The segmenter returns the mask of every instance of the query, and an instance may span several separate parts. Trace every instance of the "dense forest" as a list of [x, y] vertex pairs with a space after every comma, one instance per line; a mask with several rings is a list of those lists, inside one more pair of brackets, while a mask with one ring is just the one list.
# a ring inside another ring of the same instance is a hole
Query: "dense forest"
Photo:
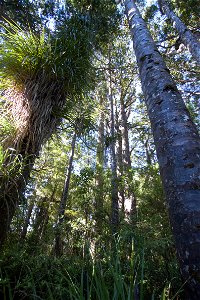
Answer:
[[200, 6], [198, 0], [56, 0], [1, 0], [0, 5], [0, 231], [0, 299], [9, 300], [37, 299], [50, 300], [200, 300], [200, 118], [199, 81], [200, 47], [199, 16]]

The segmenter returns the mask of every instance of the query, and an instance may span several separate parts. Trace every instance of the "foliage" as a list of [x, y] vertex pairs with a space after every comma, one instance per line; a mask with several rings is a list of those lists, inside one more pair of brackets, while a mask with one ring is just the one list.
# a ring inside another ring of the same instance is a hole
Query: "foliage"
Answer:
[[[3, 28], [1, 34], [0, 58], [2, 89], [16, 89], [17, 93], [11, 93], [10, 102], [18, 105], [19, 118], [23, 115], [19, 102], [24, 108], [24, 98], [17, 95], [31, 95], [28, 100], [34, 99], [33, 111], [37, 111], [32, 118], [41, 117], [40, 128], [45, 129], [46, 119], [52, 125], [54, 117], [60, 121], [56, 123], [57, 133], [41, 149], [40, 156], [36, 159], [24, 197], [20, 202], [12, 222], [6, 243], [0, 254], [0, 298], [5, 299], [97, 299], [101, 300], [150, 299], [181, 299], [182, 285], [177, 263], [173, 238], [171, 233], [164, 193], [162, 188], [153, 138], [138, 80], [137, 71], [125, 22], [118, 27], [121, 13], [117, 11], [115, 1], [107, 0], [73, 0], [57, 2], [51, 1], [3, 1], [9, 5], [8, 16], [13, 17]], [[153, 30], [161, 51], [179, 85], [195, 122], [199, 125], [199, 104], [195, 87], [197, 70], [185, 49], [176, 52], [177, 37], [168, 23], [164, 24], [155, 4], [144, 11], [144, 16], [151, 22]], [[111, 74], [116, 125], [114, 138], [118, 155], [124, 130], [120, 114], [122, 97], [124, 102], [132, 165], [128, 171], [124, 166], [121, 174], [119, 154], [117, 158], [117, 180], [121, 189], [125, 189], [125, 200], [129, 200], [130, 192], [134, 192], [136, 199], [136, 212], [131, 220], [130, 210], [122, 213], [118, 232], [114, 237], [111, 233], [111, 163], [112, 159], [109, 148], [111, 142], [110, 131], [110, 101], [108, 87], [108, 67]], [[68, 199], [60, 228], [61, 232], [63, 253], [59, 258], [55, 254], [55, 235], [59, 206], [71, 154], [71, 141], [75, 130], [77, 137]], [[0, 162], [3, 166], [1, 174], [11, 182], [13, 175], [19, 176], [23, 160], [12, 147], [3, 153], [4, 144], [0, 148]], [[19, 132], [24, 127], [16, 126], [6, 108], [2, 108], [0, 119], [0, 138], [3, 142]], [[175, 9], [180, 11], [183, 17], [189, 19], [192, 8], [185, 8], [190, 1], [173, 1]], [[99, 127], [102, 113], [104, 125], [101, 162], [97, 160]], [[27, 7], [32, 19], [28, 28], [22, 18]], [[97, 194], [101, 196], [103, 205], [101, 213], [97, 213]], [[24, 9], [19, 18], [13, 13], [17, 5]], [[102, 185], [97, 185], [97, 177], [100, 173]], [[100, 218], [101, 230], [97, 229], [97, 218]], [[139, 1], [142, 9], [146, 8], [145, 1]], [[51, 126], [47, 126], [47, 137], [50, 137]], [[45, 118], [50, 110], [52, 119]], [[53, 24], [51, 29], [45, 22], [49, 21]], [[193, 15], [191, 27], [196, 23]], [[11, 162], [4, 166], [5, 158]], [[58, 106], [61, 97], [64, 105]], [[34, 128], [30, 125], [29, 132], [33, 132]], [[40, 109], [39, 103], [45, 105]], [[38, 130], [40, 136], [44, 133]]]
[[180, 13], [181, 13], [181, 17], [186, 24], [188, 25], [188, 24], [192, 26], [196, 23], [197, 24], [198, 24], [198, 20], [199, 18], [198, 14], [199, 2], [196, 0], [184, 0], [186, 1], [180, 0], [182, 1], [173, 0], [172, 3], [173, 5], [174, 3], [174, 7], [179, 9]]
[[7, 138], [7, 137], [12, 136], [14, 135], [16, 130], [15, 126], [12, 121], [12, 120], [6, 112], [1, 111], [0, 122], [0, 140], [2, 144], [4, 143]]
[[[90, 60], [90, 51], [87, 46], [87, 42], [86, 33], [81, 32], [77, 25], [76, 28], [76, 32], [71, 32], [72, 29], [69, 23], [68, 33], [59, 34], [57, 37], [47, 34], [43, 31], [39, 36], [30, 31], [31, 32], [25, 32], [16, 25], [10, 24], [10, 28], [6, 29], [6, 32], [1, 34], [5, 41], [0, 47], [1, 55], [1, 59], [0, 63], [1, 67], [1, 77], [8, 79], [8, 78], [20, 87], [24, 86], [27, 81], [33, 78], [38, 78], [45, 75], [46, 80], [50, 82], [56, 80], [62, 82], [63, 89], [66, 89], [69, 94], [80, 92], [80, 88], [88, 83], [89, 78], [86, 72], [91, 67]], [[83, 82], [83, 77], [85, 74], [84, 80]]]
[[68, 1], [77, 9], [79, 13], [83, 14], [85, 17], [86, 24], [91, 27], [92, 31], [97, 34], [93, 37], [93, 41], [97, 41], [96, 45], [100, 44], [100, 45], [104, 44], [105, 45], [110, 39], [113, 35], [118, 29], [119, 22], [120, 16], [116, 9], [115, 1], [105, 0], [100, 1], [94, 0], [83, 0], [79, 1], [75, 0]]
[[[101, 300], [106, 299], [120, 300], [124, 299], [135, 299], [139, 290], [144, 289], [140, 299], [147, 299], [151, 295], [146, 294], [145, 287], [149, 279], [144, 277], [143, 270], [145, 264], [144, 259], [143, 252], [135, 252], [134, 243], [130, 241], [130, 255], [128, 261], [124, 261], [124, 254], [120, 248], [124, 245], [120, 239], [115, 242], [117, 255], [113, 257], [111, 252], [104, 252], [104, 261], [93, 260], [89, 253], [84, 257], [73, 256], [63, 257], [58, 259], [52, 256], [38, 255], [35, 257], [26, 254], [19, 244], [18, 251], [11, 249], [1, 257], [0, 264], [0, 295], [6, 299], [33, 299], [37, 298], [44, 299], [72, 299], [76, 300], [85, 299], [97, 299]], [[154, 291], [154, 299], [157, 299], [158, 294]], [[160, 292], [163, 290], [161, 286]]]

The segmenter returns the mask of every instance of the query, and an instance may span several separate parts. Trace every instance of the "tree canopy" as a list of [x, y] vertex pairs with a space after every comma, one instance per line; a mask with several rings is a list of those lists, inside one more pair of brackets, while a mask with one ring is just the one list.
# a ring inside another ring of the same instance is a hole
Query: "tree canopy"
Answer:
[[200, 165], [200, 107], [198, 85], [198, 60], [195, 53], [199, 52], [198, 11], [198, 1], [135, 1], [131, 0], [119, 1], [110, 0], [14, 1], [0, 1], [0, 93], [0, 250], [0, 298], [5, 299], [64, 299], [135, 300], [158, 299], [199, 300], [200, 283], [199, 246], [200, 185], [199, 181]]

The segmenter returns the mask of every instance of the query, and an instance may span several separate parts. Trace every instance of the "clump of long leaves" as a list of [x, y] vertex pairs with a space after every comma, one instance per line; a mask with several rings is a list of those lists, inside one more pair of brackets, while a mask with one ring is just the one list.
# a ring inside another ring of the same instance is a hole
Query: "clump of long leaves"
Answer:
[[81, 27], [80, 18], [76, 15], [70, 17], [52, 33], [44, 31], [39, 34], [33, 33], [31, 30], [27, 31], [22, 30], [17, 24], [9, 23], [1, 34], [0, 55], [0, 74], [5, 90], [5, 97], [7, 101], [7, 105], [17, 129], [16, 137], [14, 137], [14, 148], [17, 148], [21, 153], [24, 138], [26, 140], [26, 144], [31, 146], [25, 152], [38, 153], [42, 144], [47, 140], [56, 129], [60, 121], [60, 113], [63, 109], [71, 100], [76, 101], [82, 97], [91, 87], [94, 81], [92, 62], [92, 57], [93, 49], [90, 43], [90, 30], [85, 27]]
[[1, 146], [4, 143], [8, 136], [14, 135], [16, 130], [16, 129], [13, 123], [11, 122], [11, 118], [8, 111], [5, 108], [1, 107], [2, 102], [1, 104], [0, 102], [0, 140]]
[[103, 253], [102, 259], [95, 259], [90, 255], [89, 248], [85, 250], [85, 257], [76, 256], [55, 258], [57, 257], [42, 255], [32, 256], [20, 246], [17, 252], [9, 250], [7, 254], [1, 255], [0, 260], [0, 295], [1, 299], [40, 299], [51, 300], [55, 299], [84, 300], [135, 300], [152, 299], [173, 300], [178, 299], [182, 287], [171, 295], [171, 284], [164, 282], [159, 294], [155, 292], [152, 295], [147, 292], [145, 283], [148, 279], [144, 275], [145, 265], [144, 249], [136, 252], [133, 241], [130, 250], [130, 254], [124, 261], [124, 255], [120, 249], [119, 243], [117, 240], [113, 249]]
[[39, 34], [35, 34], [30, 29], [28, 32], [21, 29], [17, 24], [9, 23], [1, 34], [0, 56], [1, 78], [5, 81], [12, 81], [18, 86], [24, 86], [28, 80], [39, 77], [43, 75], [50, 82], [55, 80], [62, 84], [69, 94], [80, 93], [90, 82], [92, 77], [90, 71], [92, 71], [91, 57], [92, 55], [92, 49], [89, 42], [89, 34], [87, 30], [79, 24], [78, 18], [71, 18], [65, 26], [65, 28], [61, 27], [54, 34], [45, 32], [45, 30]]

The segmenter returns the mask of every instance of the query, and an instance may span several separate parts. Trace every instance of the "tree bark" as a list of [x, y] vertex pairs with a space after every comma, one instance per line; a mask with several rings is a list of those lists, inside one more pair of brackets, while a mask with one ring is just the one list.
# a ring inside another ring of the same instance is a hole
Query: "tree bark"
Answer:
[[148, 30], [146, 25], [139, 12], [133, 0], [126, 0], [125, 3], [126, 15], [127, 15], [138, 65], [139, 71], [148, 112], [150, 119], [156, 147], [161, 176], [168, 204], [171, 224], [175, 240], [176, 247], [182, 275], [185, 283], [184, 287], [185, 289], [186, 299], [195, 300], [200, 299], [200, 197], [200, 138], [196, 127], [192, 121], [188, 111], [180, 94]]
[[29, 240], [30, 249], [33, 250], [39, 244], [43, 237], [46, 231], [46, 229], [49, 219], [49, 199], [48, 197], [45, 197], [41, 198], [38, 204], [35, 219], [33, 226], [33, 230]]
[[122, 92], [122, 94], [120, 98], [121, 120], [122, 118], [122, 130], [124, 154], [124, 167], [126, 175], [128, 180], [127, 179], [128, 200], [129, 200], [131, 204], [130, 211], [130, 216], [132, 220], [134, 216], [135, 218], [136, 210], [136, 197], [134, 192], [133, 179], [132, 173], [131, 158], [129, 140], [128, 127], [127, 125], [128, 121], [126, 109], [124, 100], [124, 96]]
[[62, 218], [64, 215], [64, 213], [67, 202], [69, 191], [69, 187], [71, 176], [73, 164], [74, 154], [75, 150], [76, 140], [77, 134], [76, 136], [76, 131], [75, 129], [73, 136], [71, 146], [71, 153], [69, 161], [69, 165], [67, 170], [67, 174], [65, 180], [63, 191], [60, 204], [59, 211], [59, 218]]
[[149, 143], [148, 139], [148, 137], [144, 143], [145, 150], [146, 154], [146, 161], [148, 166], [151, 166], [152, 164], [151, 154], [149, 150], [148, 141]]
[[110, 146], [111, 154], [111, 168], [112, 172], [111, 185], [111, 203], [112, 201], [111, 210], [111, 221], [112, 233], [115, 234], [118, 232], [119, 220], [119, 206], [118, 191], [118, 187], [117, 166], [117, 160], [115, 148], [115, 143], [116, 145], [115, 138], [115, 119], [114, 106], [113, 93], [112, 86], [112, 82], [111, 65], [110, 67], [111, 62], [110, 51], [109, 52], [109, 96], [111, 115], [111, 142]]
[[55, 131], [60, 121], [60, 117], [57, 117], [54, 113], [55, 108], [58, 109], [62, 109], [65, 102], [65, 95], [62, 91], [62, 83], [55, 82], [50, 83], [44, 78], [34, 78], [27, 81], [22, 91], [19, 91], [14, 88], [8, 89], [5, 93], [5, 97], [8, 103], [7, 108], [13, 118], [16, 128], [16, 133], [15, 137], [8, 137], [3, 146], [7, 154], [0, 172], [0, 249], [4, 242], [16, 209], [20, 201], [23, 197], [28, 180], [36, 158], [39, 154], [41, 147], [46, 141]]
[[119, 179], [118, 184], [119, 182], [119, 194], [120, 198], [119, 201], [121, 205], [121, 210], [120, 208], [121, 214], [120, 218], [123, 220], [125, 215], [125, 189], [124, 170], [123, 152], [123, 148], [122, 133], [123, 132], [121, 132], [119, 120], [119, 115], [116, 106], [116, 114], [115, 112], [116, 118], [115, 116], [116, 122], [116, 126], [115, 124], [116, 129], [118, 146], [117, 149], [117, 156]]
[[186, 26], [180, 19], [171, 9], [169, 5], [166, 0], [159, 0], [158, 2], [160, 9], [161, 13], [165, 14], [167, 17], [171, 22], [173, 26], [178, 33], [182, 42], [189, 50], [192, 55], [196, 60], [198, 63], [199, 65], [200, 63], [200, 43], [195, 36]]
[[100, 121], [98, 131], [98, 143], [97, 147], [96, 168], [96, 187], [97, 187], [95, 203], [95, 209], [96, 229], [98, 234], [101, 235], [102, 231], [103, 210], [103, 194], [104, 196], [103, 190], [103, 186], [104, 182], [103, 175], [104, 155], [104, 147], [105, 143], [104, 136], [104, 121], [105, 117], [104, 115], [103, 98], [104, 97], [100, 96], [100, 110], [101, 108]]
[[27, 232], [28, 227], [30, 223], [30, 220], [34, 205], [34, 200], [31, 199], [30, 204], [28, 207], [28, 209], [24, 224], [21, 232], [20, 237], [21, 240], [25, 240]]

